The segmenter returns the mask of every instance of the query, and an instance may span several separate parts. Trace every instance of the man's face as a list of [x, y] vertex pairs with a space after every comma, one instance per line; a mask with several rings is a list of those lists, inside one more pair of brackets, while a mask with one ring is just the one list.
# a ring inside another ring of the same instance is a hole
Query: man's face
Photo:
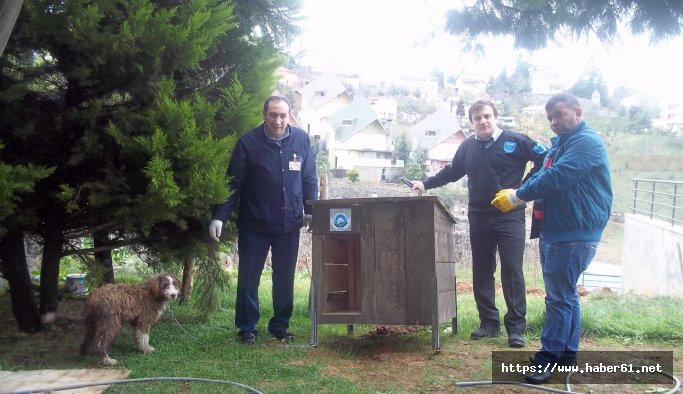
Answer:
[[480, 106], [472, 110], [472, 124], [478, 138], [482, 140], [488, 140], [497, 128], [497, 118], [494, 114], [492, 107], [487, 105]]
[[264, 114], [264, 122], [269, 135], [274, 138], [280, 138], [284, 136], [288, 124], [289, 116], [289, 105], [284, 101], [270, 101]]
[[577, 126], [580, 121], [582, 114], [582, 108], [573, 109], [563, 102], [558, 102], [546, 111], [548, 120], [552, 131], [556, 134], [564, 133], [573, 129]]

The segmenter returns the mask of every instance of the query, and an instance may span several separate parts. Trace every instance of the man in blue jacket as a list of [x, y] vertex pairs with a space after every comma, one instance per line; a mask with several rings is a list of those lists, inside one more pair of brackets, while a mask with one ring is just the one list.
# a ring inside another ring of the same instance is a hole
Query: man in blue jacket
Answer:
[[315, 166], [315, 161], [308, 134], [303, 130], [289, 125], [290, 105], [284, 97], [274, 96], [265, 101], [263, 111], [264, 123], [240, 137], [233, 151], [228, 169], [230, 195], [226, 202], [215, 206], [209, 228], [210, 236], [218, 242], [225, 221], [229, 219], [232, 210], [239, 201], [238, 228], [238, 276], [235, 321], [241, 343], [254, 344], [257, 333], [257, 324], [260, 318], [258, 289], [267, 254], [271, 250], [272, 270], [272, 298], [274, 313], [268, 324], [268, 330], [276, 339], [290, 341], [294, 338], [289, 331], [289, 323], [293, 309], [294, 279], [298, 253], [300, 230], [304, 224], [310, 224], [310, 206], [303, 204], [307, 200], [318, 199], [318, 183]]
[[545, 368], [546, 365], [575, 365], [579, 342], [581, 322], [579, 301], [576, 286], [579, 276], [587, 267], [593, 258], [610, 214], [612, 199], [611, 183], [606, 146], [600, 136], [582, 120], [582, 110], [576, 97], [566, 93], [561, 93], [550, 97], [545, 107], [550, 126], [556, 136], [551, 139], [552, 146], [547, 155], [542, 169], [528, 180], [517, 190], [505, 189], [498, 192], [490, 204], [505, 212], [534, 199], [534, 216], [540, 220], [540, 256], [546, 292], [546, 318], [541, 337], [542, 349], [534, 355], [534, 364], [543, 367], [526, 375], [525, 379], [530, 383], [539, 384], [548, 382], [552, 375], [552, 368]]

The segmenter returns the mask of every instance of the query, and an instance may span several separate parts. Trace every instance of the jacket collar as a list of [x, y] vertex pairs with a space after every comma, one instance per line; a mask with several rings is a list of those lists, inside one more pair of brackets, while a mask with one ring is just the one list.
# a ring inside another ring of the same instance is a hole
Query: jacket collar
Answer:
[[564, 142], [572, 136], [578, 133], [586, 128], [586, 124], [583, 120], [578, 123], [576, 127], [568, 131], [555, 136], [551, 138], [551, 142], [554, 147]]
[[280, 138], [274, 138], [270, 137], [267, 131], [265, 123], [265, 121], [261, 126], [262, 133], [265, 137], [267, 140], [275, 142], [281, 141], [289, 137], [290, 133], [290, 127], [292, 127], [288, 124], [286, 128], [284, 136]]

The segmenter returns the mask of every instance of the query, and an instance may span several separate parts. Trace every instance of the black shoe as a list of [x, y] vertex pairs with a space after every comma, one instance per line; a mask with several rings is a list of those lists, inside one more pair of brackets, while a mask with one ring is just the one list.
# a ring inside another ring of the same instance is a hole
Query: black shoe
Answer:
[[240, 331], [238, 334], [240, 342], [243, 344], [254, 344], [255, 342], [256, 337], [255, 333], [251, 332], [244, 331]]
[[511, 333], [509, 334], [508, 335], [508, 343], [509, 347], [515, 348], [519, 348], [527, 346], [526, 345], [525, 340], [523, 335], [518, 333]]
[[476, 340], [487, 338], [501, 337], [503, 331], [498, 327], [481, 327], [471, 333], [471, 339]]
[[526, 374], [525, 379], [528, 383], [535, 384], [542, 384], [546, 383], [551, 379], [552, 375], [551, 367], [540, 371], [532, 372]]
[[[570, 367], [577, 366], [577, 360], [576, 356], [567, 356], [569, 357], [564, 357], [559, 359], [556, 363], [557, 366], [566, 366]], [[528, 357], [529, 362], [533, 364], [535, 360], [533, 356]]]
[[294, 339], [294, 335], [289, 332], [287, 328], [275, 331], [271, 331], [271, 333], [275, 338], [279, 340], [283, 340], [287, 342], [292, 342]]

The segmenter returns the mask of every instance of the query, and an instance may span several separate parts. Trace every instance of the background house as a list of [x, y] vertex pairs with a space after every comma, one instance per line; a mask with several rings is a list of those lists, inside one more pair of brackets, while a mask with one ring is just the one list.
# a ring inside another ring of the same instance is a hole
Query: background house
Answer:
[[404, 162], [396, 158], [395, 147], [391, 134], [385, 127], [367, 99], [363, 97], [356, 97], [351, 103], [336, 113], [329, 117], [329, 123], [333, 131], [333, 138], [329, 140], [327, 146], [329, 151], [330, 167], [335, 169], [348, 170], [354, 168], [359, 172], [361, 179], [368, 181], [377, 181], [390, 180], [402, 174]]
[[390, 97], [382, 96], [373, 96], [368, 98], [368, 101], [375, 111], [380, 119], [385, 120], [392, 121], [396, 119], [398, 110], [398, 105], [396, 100]]
[[352, 102], [352, 98], [340, 80], [334, 77], [324, 76], [312, 81], [295, 92], [294, 115], [303, 129], [308, 130], [312, 138], [316, 139], [327, 140], [332, 130], [329, 125], [328, 118], [332, 115]]
[[683, 96], [673, 99], [669, 99], [662, 103], [661, 118], [658, 122], [663, 129], [680, 135], [683, 134]]
[[413, 139], [413, 147], [420, 147], [427, 150], [428, 162], [428, 175], [432, 175], [450, 163], [457, 149], [467, 136], [468, 132], [462, 129], [456, 117], [446, 110], [439, 110], [431, 114], [411, 128], [411, 132]]
[[279, 66], [275, 72], [277, 77], [280, 84], [284, 86], [289, 87], [293, 89], [297, 89], [301, 87], [303, 83], [303, 81], [299, 74], [298, 74], [292, 70], [282, 66]]

